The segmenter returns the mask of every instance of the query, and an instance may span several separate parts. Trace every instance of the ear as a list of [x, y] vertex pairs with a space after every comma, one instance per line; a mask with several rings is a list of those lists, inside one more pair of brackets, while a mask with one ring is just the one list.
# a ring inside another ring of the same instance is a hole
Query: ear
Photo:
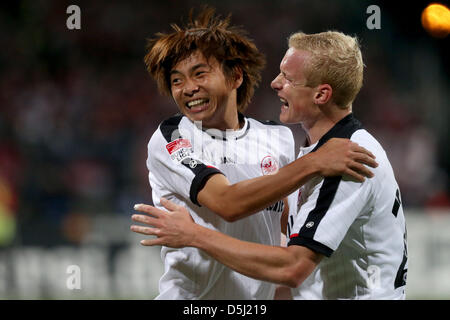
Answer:
[[243, 82], [243, 72], [241, 68], [235, 67], [233, 70], [233, 89], [238, 89]]
[[314, 95], [314, 103], [318, 105], [323, 105], [327, 103], [331, 100], [333, 91], [331, 86], [328, 84], [322, 84], [318, 86]]

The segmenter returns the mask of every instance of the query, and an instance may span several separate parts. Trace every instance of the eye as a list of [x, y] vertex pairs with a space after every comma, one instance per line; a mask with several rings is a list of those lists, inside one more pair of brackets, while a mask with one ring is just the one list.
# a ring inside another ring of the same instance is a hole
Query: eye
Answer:
[[171, 84], [174, 85], [181, 83], [181, 79], [179, 78], [172, 78], [171, 80]]
[[292, 83], [292, 80], [285, 75], [287, 74], [281, 73], [282, 76], [287, 82]]
[[197, 71], [195, 75], [197, 76], [200, 76], [206, 73], [206, 71], [198, 71], [198, 73]]

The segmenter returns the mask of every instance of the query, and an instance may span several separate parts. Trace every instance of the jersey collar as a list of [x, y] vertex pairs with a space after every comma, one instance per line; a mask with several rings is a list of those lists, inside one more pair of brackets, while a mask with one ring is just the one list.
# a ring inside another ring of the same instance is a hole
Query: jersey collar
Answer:
[[350, 139], [351, 135], [357, 130], [362, 128], [362, 124], [354, 117], [352, 112], [339, 121], [323, 136], [319, 140], [312, 151], [315, 151], [329, 140], [332, 138], [346, 138]]
[[218, 129], [211, 128], [207, 129], [202, 129], [202, 131], [206, 133], [208, 135], [213, 139], [217, 139], [225, 141], [230, 140], [237, 140], [245, 136], [249, 129], [250, 125], [249, 121], [248, 120], [242, 113], [238, 113], [238, 117], [240, 124], [243, 120], [244, 124], [241, 129], [235, 130], [227, 130], [223, 131]]

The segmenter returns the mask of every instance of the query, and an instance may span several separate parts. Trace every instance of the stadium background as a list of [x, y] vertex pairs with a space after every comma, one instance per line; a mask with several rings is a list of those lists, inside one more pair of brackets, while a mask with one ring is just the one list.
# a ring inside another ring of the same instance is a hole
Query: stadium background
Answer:
[[[176, 106], [167, 98], [159, 95], [142, 62], [146, 39], [161, 31], [170, 31], [169, 23], [179, 23], [191, 7], [199, 8], [204, 2], [213, 5], [223, 16], [231, 12], [233, 23], [244, 27], [267, 58], [268, 64], [263, 74], [262, 82], [246, 114], [259, 119], [278, 119], [280, 102], [268, 85], [278, 72], [279, 63], [286, 49], [286, 38], [294, 31], [315, 32], [336, 29], [360, 37], [366, 67], [364, 85], [354, 104], [354, 113], [381, 142], [387, 151], [400, 185], [407, 218], [410, 256], [408, 298], [450, 299], [450, 255], [449, 136], [448, 132], [450, 83], [449, 37], [442, 39], [432, 38], [420, 26], [420, 13], [429, 1], [421, 1], [399, 6], [387, 1], [293, 1], [233, 1], [30, 1], [3, 1], [0, 6], [0, 24], [2, 49], [0, 53], [0, 299], [72, 299], [89, 298], [112, 299], [149, 299], [155, 296], [162, 269], [158, 248], [143, 248], [137, 243], [140, 238], [129, 231], [133, 204], [152, 202], [145, 164], [148, 139], [161, 121], [176, 112]], [[81, 30], [68, 30], [66, 7], [76, 3], [81, 9]], [[381, 29], [369, 30], [366, 25], [368, 5], [377, 4], [381, 10]], [[71, 265], [80, 266], [82, 288], [71, 290], [67, 287]], [[299, 127], [292, 126], [299, 146], [305, 135]]]

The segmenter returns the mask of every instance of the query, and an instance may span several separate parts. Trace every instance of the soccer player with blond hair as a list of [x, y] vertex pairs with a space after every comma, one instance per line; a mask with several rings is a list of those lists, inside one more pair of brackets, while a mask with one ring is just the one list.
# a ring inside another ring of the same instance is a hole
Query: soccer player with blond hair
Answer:
[[[293, 136], [288, 128], [269, 122], [262, 122], [246, 117], [242, 113], [248, 105], [260, 78], [260, 72], [264, 64], [264, 58], [250, 39], [239, 29], [230, 25], [230, 18], [220, 19], [212, 9], [205, 9], [194, 19], [191, 14], [189, 23], [184, 27], [172, 24], [172, 33], [160, 33], [150, 40], [145, 60], [148, 71], [156, 81], [160, 92], [173, 98], [181, 113], [163, 121], [149, 141], [147, 164], [154, 205], [160, 209], [169, 202], [185, 207], [198, 225], [236, 238], [242, 241], [274, 246], [280, 245], [281, 218], [283, 213], [286, 220], [290, 208], [295, 210], [297, 200], [294, 191], [311, 177], [321, 175], [332, 176], [347, 173], [361, 180], [373, 174], [363, 164], [376, 165], [369, 152], [348, 140], [335, 139], [314, 155], [295, 161]], [[160, 252], [166, 268], [160, 282], [158, 299], [274, 299], [275, 284], [250, 278], [229, 268], [196, 248], [171, 248], [164, 246]], [[152, 224], [152, 216], [135, 215], [132, 220]], [[146, 233], [152, 228], [140, 226], [132, 226], [132, 231]]]
[[[344, 175], [332, 177], [315, 176], [300, 187], [299, 206], [297, 213], [291, 210], [287, 227], [288, 247], [282, 247], [240, 240], [194, 223], [185, 208], [168, 201], [164, 203], [168, 212], [148, 206], [139, 207], [140, 211], [150, 214], [152, 227], [141, 233], [157, 236], [146, 240], [143, 245], [159, 245], [196, 248], [200, 249], [230, 268], [249, 277], [292, 287], [292, 296], [297, 299], [404, 299], [407, 268], [407, 249], [405, 219], [403, 212], [400, 193], [391, 165], [383, 148], [371, 134], [366, 131], [352, 113], [353, 102], [362, 85], [363, 75], [363, 60], [357, 39], [339, 32], [331, 31], [315, 34], [295, 33], [289, 39], [289, 47], [280, 65], [280, 73], [271, 83], [282, 102], [280, 120], [284, 123], [300, 123], [307, 133], [309, 143], [301, 148], [298, 161], [320, 152], [330, 140], [337, 137], [348, 138], [373, 152], [379, 164], [372, 179], [356, 181]], [[283, 181], [276, 188], [282, 188], [288, 181]]]

